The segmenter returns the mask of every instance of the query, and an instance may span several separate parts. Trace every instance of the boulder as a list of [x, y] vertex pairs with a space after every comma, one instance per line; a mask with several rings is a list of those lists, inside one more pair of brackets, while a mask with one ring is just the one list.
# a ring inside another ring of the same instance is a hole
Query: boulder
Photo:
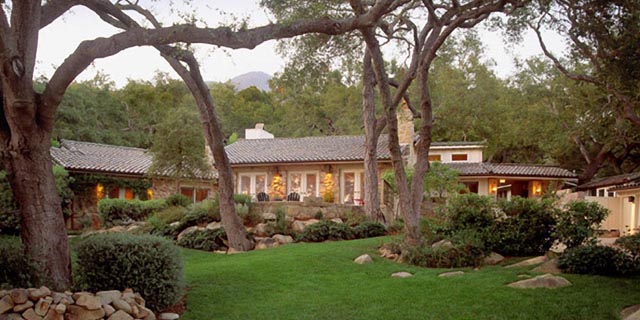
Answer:
[[263, 212], [262, 215], [263, 220], [268, 221], [276, 221], [277, 219], [277, 217], [275, 213], [269, 212]]
[[198, 226], [192, 226], [185, 229], [181, 232], [178, 234], [177, 238], [178, 242], [185, 235], [200, 229]]
[[99, 297], [88, 295], [81, 295], [76, 301], [76, 305], [84, 307], [89, 310], [95, 310], [99, 309], [102, 305], [101, 300]]
[[483, 262], [484, 265], [496, 265], [500, 263], [505, 260], [504, 256], [501, 255], [495, 252], [491, 252], [488, 256], [484, 257]]
[[562, 272], [557, 265], [558, 259], [556, 258], [547, 261], [535, 268], [531, 270], [535, 272], [554, 274], [558, 274], [562, 273]]
[[130, 315], [122, 310], [118, 310], [109, 317], [108, 320], [133, 320], [134, 318]]
[[266, 249], [276, 247], [280, 245], [281, 244], [272, 238], [265, 238], [263, 239], [257, 243], [255, 249], [258, 250]]
[[391, 275], [391, 277], [396, 278], [406, 278], [411, 277], [414, 275], [408, 272], [396, 272]]
[[212, 223], [207, 224], [206, 229], [212, 230], [221, 228], [222, 226], [221, 222], [210, 222]]
[[127, 231], [127, 228], [124, 226], [115, 226], [106, 230], [108, 231], [106, 232], [123, 232]]
[[629, 307], [628, 307], [622, 310], [620, 318], [623, 320], [640, 320], [640, 304], [639, 304]]
[[29, 299], [33, 301], [37, 301], [41, 298], [51, 295], [51, 290], [46, 287], [43, 286], [37, 289], [29, 289]]
[[303, 231], [306, 226], [306, 225], [303, 221], [297, 220], [295, 221], [294, 221], [292, 225], [292, 229], [296, 232], [303, 232]]
[[545, 262], [549, 259], [545, 256], [540, 256], [532, 258], [516, 263], [504, 267], [507, 268], [523, 267], [530, 266], [540, 264]]
[[373, 261], [370, 255], [366, 254], [364, 254], [354, 259], [354, 262], [358, 264], [363, 264], [372, 263]]
[[281, 244], [286, 244], [293, 243], [294, 241], [293, 237], [287, 235], [277, 234], [275, 235], [273, 235], [272, 238]]
[[14, 305], [13, 310], [13, 312], [20, 313], [24, 311], [29, 308], [33, 307], [34, 305], [34, 303], [30, 301], [28, 301], [26, 302], [18, 305]]
[[261, 237], [265, 237], [269, 235], [269, 234], [273, 232], [273, 227], [270, 225], [266, 223], [260, 223], [256, 225], [254, 229], [254, 234]]
[[40, 316], [45, 316], [47, 313], [52, 303], [53, 299], [51, 297], [47, 297], [45, 298], [41, 298], [35, 305], [34, 309], [35, 313], [39, 315]]
[[179, 315], [174, 313], [161, 313], [159, 316], [159, 320], [175, 320], [179, 319]]
[[131, 305], [127, 302], [121, 299], [115, 299], [114, 301], [113, 299], [112, 305], [116, 310], [120, 310], [124, 311], [128, 313], [132, 313], [133, 310], [132, 309]]
[[4, 320], [24, 320], [24, 319], [20, 314], [16, 313], [12, 313], [8, 314], [3, 314], [1, 319]]
[[33, 310], [35, 309], [27, 309], [23, 314], [22, 312], [22, 317], [27, 320], [40, 320], [44, 319]]
[[452, 277], [457, 276], [464, 275], [464, 272], [462, 271], [451, 271], [453, 272], [448, 272], [442, 273], [437, 276], [441, 277]]
[[13, 309], [14, 305], [14, 304], [10, 296], [9, 295], [5, 295], [1, 300], [0, 298], [0, 314], [2, 314], [8, 311]]
[[108, 291], [100, 291], [96, 293], [96, 297], [99, 298], [102, 305], [107, 305], [112, 303], [114, 299], [119, 299], [121, 296], [121, 292], [117, 290], [110, 290]]
[[13, 289], [9, 294], [14, 304], [23, 304], [27, 302], [29, 298], [29, 292], [25, 289]]
[[104, 305], [103, 308], [105, 311], [105, 316], [109, 317], [110, 316], [116, 312], [115, 308], [110, 305]]
[[453, 245], [451, 241], [444, 239], [443, 239], [432, 244], [432, 248], [437, 248], [448, 249], [453, 248]]
[[55, 309], [51, 308], [46, 314], [43, 319], [44, 320], [64, 320], [64, 319], [63, 315], [58, 313]]
[[514, 288], [526, 289], [533, 288], [558, 288], [568, 286], [572, 284], [564, 278], [550, 274], [545, 274], [529, 279], [521, 280], [510, 284], [507, 286]]
[[[66, 312], [67, 308], [68, 307], [64, 304], [57, 304], [54, 309], [57, 313], [62, 315], [63, 314]], [[109, 308], [114, 309], [110, 306], [108, 306]], [[105, 306], [105, 310], [106, 308], [107, 306]]]
[[343, 224], [344, 223], [342, 219], [340, 218], [333, 218], [330, 220], [339, 224]]

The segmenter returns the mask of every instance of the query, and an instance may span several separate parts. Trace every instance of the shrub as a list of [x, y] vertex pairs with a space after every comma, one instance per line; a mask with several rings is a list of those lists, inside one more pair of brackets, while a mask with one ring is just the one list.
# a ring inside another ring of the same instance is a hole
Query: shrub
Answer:
[[493, 229], [486, 234], [489, 247], [498, 252], [505, 255], [524, 256], [544, 254], [553, 245], [554, 239], [553, 235], [555, 226], [555, 220], [554, 216], [557, 211], [550, 200], [544, 200], [528, 199], [519, 197], [515, 197], [510, 201], [503, 201], [499, 202], [499, 206], [506, 215], [504, 219], [497, 221]]
[[0, 237], [0, 266], [0, 289], [5, 288], [27, 288], [33, 285], [33, 280], [32, 276], [33, 272], [33, 265], [24, 253], [24, 248], [19, 238], [15, 237]]
[[445, 213], [449, 221], [452, 231], [464, 229], [488, 229], [492, 227], [495, 220], [495, 205], [491, 198], [470, 193], [472, 194], [459, 195], [451, 199], [450, 203], [445, 209]]
[[626, 253], [630, 255], [630, 256], [638, 266], [640, 268], [640, 254], [640, 233], [636, 233], [635, 235], [621, 237], [616, 240], [616, 244], [620, 246]]
[[568, 273], [585, 274], [610, 276], [624, 274], [631, 272], [632, 266], [629, 257], [622, 252], [611, 247], [595, 245], [585, 245], [570, 248], [559, 258], [558, 267]]
[[366, 216], [363, 214], [349, 210], [349, 211], [344, 212], [340, 217], [344, 222], [346, 224], [352, 227], [362, 223], [366, 221]]
[[187, 207], [193, 203], [193, 200], [186, 196], [181, 194], [173, 194], [164, 199], [165, 200], [167, 205], [170, 206], [174, 206]]
[[354, 232], [347, 224], [340, 224], [329, 220], [325, 220], [314, 224], [307, 226], [301, 234], [299, 240], [309, 242], [322, 242], [328, 240], [347, 240], [354, 239]]
[[187, 211], [187, 209], [183, 207], [175, 206], [170, 206], [155, 213], [151, 216], [166, 224], [170, 224], [174, 222], [180, 221], [185, 215]]
[[227, 238], [226, 233], [223, 228], [198, 230], [186, 234], [176, 243], [180, 246], [187, 248], [207, 251], [226, 250], [227, 248], [226, 244]]
[[107, 226], [117, 225], [131, 221], [140, 221], [144, 219], [154, 212], [164, 209], [166, 207], [166, 203], [163, 199], [143, 201], [139, 200], [111, 199], [101, 199], [98, 204], [98, 211], [104, 224]]
[[386, 233], [386, 227], [382, 224], [378, 222], [367, 221], [360, 224], [353, 228], [353, 231], [356, 238], [360, 239], [374, 237], [384, 236]]
[[163, 236], [167, 236], [174, 237], [177, 233], [177, 228], [169, 225], [174, 222], [179, 221], [183, 218], [187, 210], [187, 209], [183, 207], [171, 206], [155, 213], [147, 219], [147, 226], [143, 227], [144, 231], [154, 235]]
[[595, 202], [577, 201], [573, 201], [566, 205], [564, 210], [558, 212], [556, 219], [557, 223], [555, 235], [557, 239], [564, 243], [569, 248], [575, 247], [587, 242], [591, 242], [595, 241], [596, 231], [603, 220], [607, 217], [609, 210]]
[[77, 261], [78, 269], [76, 274], [80, 281], [82, 289], [94, 292], [104, 290], [122, 290], [130, 288], [139, 293], [145, 298], [148, 307], [154, 310], [161, 310], [173, 305], [179, 300], [182, 294], [183, 278], [183, 268], [180, 251], [168, 240], [161, 238], [147, 235], [137, 236], [121, 233], [108, 233], [89, 236], [77, 245]]
[[199, 225], [216, 221], [220, 221], [220, 211], [217, 196], [216, 198], [205, 200], [199, 203], [192, 205], [188, 210], [180, 221], [180, 223], [174, 230], [176, 234], [185, 229], [191, 226]]
[[404, 229], [404, 221], [403, 223], [402, 219], [396, 219], [390, 224], [387, 230], [390, 234], [396, 234], [401, 233]]
[[251, 195], [245, 194], [234, 194], [233, 196], [234, 202], [235, 204], [239, 204], [247, 206], [250, 204], [251, 204]]
[[483, 257], [483, 249], [469, 243], [467, 244], [457, 244], [452, 247], [438, 247], [434, 248], [430, 246], [404, 247], [402, 250], [404, 256], [409, 263], [417, 266], [433, 268], [454, 268], [475, 266], [479, 266]]
[[449, 226], [446, 222], [441, 219], [432, 217], [423, 217], [420, 222], [420, 229], [423, 236], [427, 241], [432, 243], [440, 240], [444, 238], [449, 232]]

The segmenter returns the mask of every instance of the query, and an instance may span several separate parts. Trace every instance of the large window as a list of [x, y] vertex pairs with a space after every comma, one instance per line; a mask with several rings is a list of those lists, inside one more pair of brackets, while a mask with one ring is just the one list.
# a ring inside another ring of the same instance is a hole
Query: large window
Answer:
[[267, 177], [266, 173], [244, 173], [239, 175], [238, 188], [238, 192], [242, 194], [246, 194], [254, 196], [261, 192], [268, 193], [267, 184]]
[[344, 171], [342, 179], [342, 199], [344, 204], [351, 204], [362, 205], [364, 202], [364, 175], [363, 171], [357, 171]]
[[116, 186], [109, 188], [107, 194], [107, 198], [112, 199], [122, 199], [131, 200], [135, 198], [135, 195], [133, 190], [129, 188], [119, 187]]
[[431, 162], [441, 161], [441, 155], [439, 154], [430, 154], [428, 157], [428, 161]]
[[468, 155], [466, 154], [452, 154], [452, 161], [467, 161], [468, 159]]
[[288, 193], [294, 192], [299, 194], [301, 200], [308, 196], [319, 196], [319, 181], [317, 172], [290, 172], [288, 175]]
[[210, 189], [206, 188], [185, 187], [181, 187], [180, 189], [180, 193], [185, 196], [192, 200], [194, 203], [203, 201], [204, 200], [208, 198], [209, 198], [210, 193]]

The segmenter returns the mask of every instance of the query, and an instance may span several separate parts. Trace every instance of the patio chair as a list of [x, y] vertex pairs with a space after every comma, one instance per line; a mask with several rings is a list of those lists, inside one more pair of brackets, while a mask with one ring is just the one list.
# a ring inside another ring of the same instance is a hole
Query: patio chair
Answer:
[[269, 201], [269, 195], [264, 192], [260, 192], [256, 195], [259, 202], [264, 202]]
[[300, 194], [296, 193], [297, 192], [293, 192], [287, 195], [287, 201], [300, 201]]

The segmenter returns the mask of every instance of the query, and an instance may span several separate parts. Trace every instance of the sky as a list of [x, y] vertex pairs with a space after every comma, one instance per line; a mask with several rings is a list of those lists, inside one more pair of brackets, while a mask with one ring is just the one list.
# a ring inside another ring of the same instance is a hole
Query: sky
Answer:
[[[103, 22], [92, 12], [82, 7], [76, 7], [59, 19], [40, 31], [39, 48], [37, 58], [36, 75], [49, 78], [66, 57], [74, 51], [81, 41], [101, 37], [107, 37], [119, 31]], [[276, 41], [268, 41], [251, 50], [245, 49], [234, 50], [196, 45], [196, 55], [200, 63], [204, 79], [208, 81], [224, 82], [236, 76], [253, 71], [261, 71], [272, 75], [282, 70], [286, 62], [275, 51]], [[179, 78], [154, 48], [146, 47], [136, 47], [121, 52], [114, 56], [97, 60], [78, 77], [79, 81], [91, 79], [99, 72], [106, 74], [119, 87], [124, 86], [129, 79], [140, 80], [152, 80], [157, 71], [167, 72], [175, 78]], [[267, 14], [255, 0], [187, 0], [192, 3], [187, 7], [177, 0], [176, 5], [181, 11], [193, 11], [210, 27], [215, 27], [225, 23], [233, 22], [236, 17], [248, 18], [250, 27], [267, 24], [270, 20]], [[515, 71], [514, 57], [523, 58], [542, 53], [532, 33], [526, 36], [522, 44], [515, 46], [506, 45], [500, 33], [482, 30], [480, 36], [486, 47], [487, 58], [495, 61], [495, 73], [501, 77], [507, 77]], [[141, 0], [143, 4], [149, 4], [155, 14], [165, 25], [176, 22], [177, 14], [167, 5], [167, 1], [159, 1]], [[561, 40], [550, 35], [550, 48], [562, 48]]]

